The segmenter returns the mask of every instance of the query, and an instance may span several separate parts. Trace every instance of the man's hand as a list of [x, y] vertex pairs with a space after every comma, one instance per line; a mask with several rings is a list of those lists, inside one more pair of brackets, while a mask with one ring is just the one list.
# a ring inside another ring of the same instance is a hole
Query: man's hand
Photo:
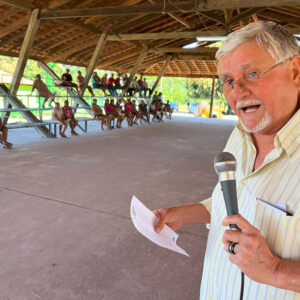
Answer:
[[155, 230], [158, 234], [162, 229], [166, 223], [171, 229], [176, 230], [180, 228], [183, 224], [187, 224], [210, 223], [210, 215], [205, 206], [200, 203], [190, 204], [174, 207], [167, 208], [163, 208], [153, 211], [160, 220], [155, 226]]
[[178, 211], [178, 207], [171, 207], [169, 208], [162, 208], [154, 211], [154, 214], [160, 219], [156, 225], [155, 226], [155, 232], [160, 233], [163, 228], [166, 223], [171, 229], [172, 229], [176, 231], [178, 229], [183, 225], [183, 221], [181, 220], [180, 219]]
[[265, 240], [258, 229], [251, 225], [246, 219], [239, 215], [233, 215], [225, 218], [222, 223], [223, 226], [227, 226], [230, 224], [236, 224], [240, 229], [240, 231], [236, 230], [226, 230], [223, 236], [224, 249], [228, 252], [228, 246], [230, 242], [234, 242], [238, 243], [234, 249], [235, 254], [230, 254], [229, 259], [232, 263], [236, 264], [248, 277], [258, 282], [273, 285], [275, 285], [277, 274], [281, 263], [281, 259], [273, 253], [272, 253]]

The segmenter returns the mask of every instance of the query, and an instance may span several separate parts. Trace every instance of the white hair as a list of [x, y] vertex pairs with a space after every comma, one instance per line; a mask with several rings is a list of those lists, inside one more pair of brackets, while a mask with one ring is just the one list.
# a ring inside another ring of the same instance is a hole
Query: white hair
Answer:
[[273, 22], [254, 22], [256, 23], [251, 23], [244, 27], [239, 30], [235, 31], [228, 35], [226, 39], [222, 44], [216, 54], [216, 59], [218, 60], [225, 55], [228, 54], [236, 48], [241, 45], [252, 40], [256, 41], [258, 45], [266, 49], [267, 51], [275, 61], [277, 63], [282, 62], [294, 56], [299, 54], [299, 48], [297, 44], [296, 38], [289, 32], [280, 25]]

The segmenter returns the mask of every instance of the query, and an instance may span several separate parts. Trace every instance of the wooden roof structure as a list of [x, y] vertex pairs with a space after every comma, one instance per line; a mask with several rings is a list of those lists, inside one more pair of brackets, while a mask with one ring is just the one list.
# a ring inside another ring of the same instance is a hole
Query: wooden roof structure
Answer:
[[[294, 34], [300, 34], [300, 0], [192, 0], [188, 1], [162, 0], [32, 0], [25, 1], [17, 0], [0, 0], [0, 55], [13, 56], [19, 57], [22, 53], [22, 45], [25, 41], [25, 35], [28, 30], [34, 37], [30, 46], [26, 48], [29, 52], [27, 57], [45, 62], [53, 62], [88, 67], [92, 59], [96, 68], [105, 69], [120, 72], [129, 72], [136, 67], [136, 73], [142, 73], [146, 75], [159, 75], [165, 69], [164, 76], [205, 77], [217, 77], [216, 63], [214, 59], [216, 48], [208, 47], [212, 42], [207, 41], [201, 43], [200, 47], [193, 49], [185, 49], [181, 47], [195, 41], [197, 37], [222, 36], [251, 22], [273, 20], [283, 25]], [[30, 21], [35, 11], [36, 19], [35, 29], [30, 29]], [[166, 59], [169, 63], [165, 64]]]

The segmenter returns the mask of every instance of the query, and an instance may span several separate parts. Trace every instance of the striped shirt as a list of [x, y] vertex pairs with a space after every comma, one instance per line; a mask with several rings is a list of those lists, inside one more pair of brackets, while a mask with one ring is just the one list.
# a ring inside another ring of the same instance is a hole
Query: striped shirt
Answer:
[[[257, 170], [253, 171], [256, 154], [256, 149], [249, 134], [243, 131], [238, 123], [230, 136], [224, 151], [230, 152], [236, 157], [237, 165], [236, 177], [239, 213], [254, 226], [259, 229], [272, 251], [280, 257], [289, 259], [300, 260], [300, 127], [300, 110], [298, 110], [285, 126], [278, 132], [274, 139], [274, 148], [265, 158], [263, 163]], [[240, 269], [229, 261], [229, 254], [223, 249], [222, 238], [225, 228], [220, 224], [226, 215], [226, 210], [219, 182], [213, 192], [212, 197], [202, 202], [211, 214], [211, 221], [205, 257], [200, 295], [200, 300], [230, 300], [239, 299], [241, 281]], [[285, 300], [300, 300], [300, 293], [278, 288], [253, 281], [245, 275], [244, 300], [264, 300], [268, 299]], [[285, 215], [257, 201], [258, 199], [273, 204], [281, 204], [286, 205], [286, 209], [292, 216]]]

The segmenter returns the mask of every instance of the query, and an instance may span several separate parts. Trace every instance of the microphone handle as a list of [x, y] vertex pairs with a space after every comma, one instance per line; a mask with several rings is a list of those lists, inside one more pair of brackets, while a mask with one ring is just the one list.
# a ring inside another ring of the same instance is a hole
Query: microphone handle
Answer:
[[[227, 214], [228, 216], [235, 215], [239, 214], [238, 207], [237, 199], [236, 184], [236, 180], [223, 180], [225, 181], [220, 181], [225, 203]], [[229, 228], [233, 230], [239, 230], [238, 226], [235, 224], [231, 224], [230, 223]]]

